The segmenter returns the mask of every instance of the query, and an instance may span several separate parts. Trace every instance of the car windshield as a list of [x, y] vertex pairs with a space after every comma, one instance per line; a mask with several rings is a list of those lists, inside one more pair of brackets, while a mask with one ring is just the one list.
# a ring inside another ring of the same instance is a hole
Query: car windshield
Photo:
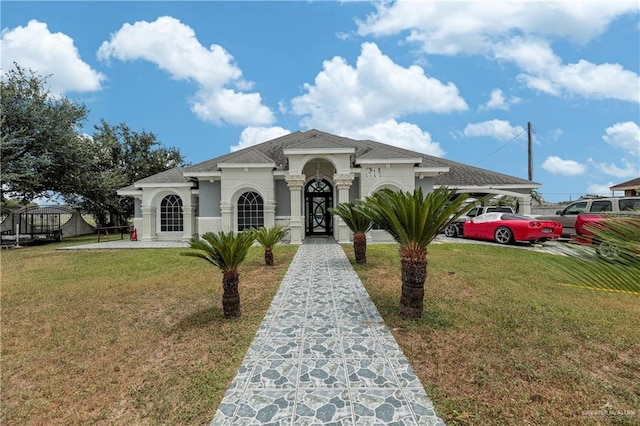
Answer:
[[492, 212], [477, 216], [473, 220], [474, 223], [480, 223], [497, 221], [504, 220], [531, 220], [531, 217], [522, 216], [510, 213]]

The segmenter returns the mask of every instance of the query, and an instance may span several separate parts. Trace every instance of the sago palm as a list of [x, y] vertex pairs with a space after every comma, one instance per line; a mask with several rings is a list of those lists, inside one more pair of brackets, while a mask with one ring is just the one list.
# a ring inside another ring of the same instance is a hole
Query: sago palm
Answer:
[[554, 267], [549, 269], [556, 274], [562, 283], [595, 290], [618, 292], [640, 295], [640, 215], [635, 215], [613, 215], [604, 222], [587, 225], [588, 230], [593, 233], [594, 247], [573, 244], [565, 245], [564, 251], [567, 256], [557, 256], [552, 259]]
[[366, 199], [364, 210], [369, 217], [382, 228], [389, 232], [400, 245], [400, 252], [402, 283], [401, 297], [399, 310], [401, 315], [412, 317], [421, 317], [423, 310], [424, 287], [427, 276], [427, 250], [430, 243], [444, 227], [471, 208], [471, 204], [465, 207], [463, 205], [468, 196], [446, 188], [439, 188], [424, 196], [421, 187], [411, 192], [392, 191], [386, 188]]
[[269, 228], [261, 227], [253, 231], [255, 239], [264, 249], [264, 257], [266, 265], [273, 266], [274, 263], [273, 248], [286, 237], [288, 231], [289, 230], [281, 226], [274, 226], [276, 227]]
[[373, 224], [372, 220], [364, 213], [362, 206], [362, 202], [352, 203], [348, 202], [339, 204], [336, 208], [330, 208], [329, 212], [341, 218], [349, 229], [353, 232], [353, 244], [355, 259], [357, 264], [362, 264], [366, 263], [366, 234], [371, 228]]
[[240, 317], [241, 313], [239, 287], [239, 277], [238, 268], [245, 259], [254, 241], [253, 232], [245, 231], [235, 234], [231, 232], [226, 233], [221, 231], [217, 233], [208, 232], [202, 235], [200, 239], [194, 237], [190, 242], [190, 248], [197, 250], [183, 253], [184, 255], [203, 259], [221, 270], [223, 274], [223, 295], [222, 300], [224, 318]]

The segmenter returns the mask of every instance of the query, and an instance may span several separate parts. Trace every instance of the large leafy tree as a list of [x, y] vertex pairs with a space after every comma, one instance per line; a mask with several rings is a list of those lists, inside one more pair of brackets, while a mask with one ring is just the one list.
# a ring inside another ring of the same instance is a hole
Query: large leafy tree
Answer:
[[81, 169], [90, 160], [87, 156], [89, 152], [78, 147], [80, 129], [87, 117], [86, 106], [61, 96], [52, 96], [46, 87], [46, 78], [31, 71], [27, 71], [16, 64], [13, 68], [7, 71], [1, 83], [1, 108], [0, 125], [1, 131], [0, 158], [2, 170], [1, 177], [2, 198], [7, 197], [16, 198], [27, 203], [52, 191], [60, 193], [70, 192]]
[[200, 258], [221, 270], [223, 274], [223, 296], [222, 301], [224, 318], [241, 317], [241, 311], [239, 285], [239, 277], [238, 268], [245, 259], [255, 239], [254, 232], [249, 229], [236, 234], [232, 232], [206, 233], [202, 235], [201, 239], [195, 238], [191, 240], [190, 247], [196, 250], [183, 253], [183, 255]]
[[411, 192], [395, 191], [384, 189], [365, 199], [364, 211], [377, 224], [390, 233], [400, 245], [399, 251], [401, 263], [402, 286], [399, 312], [404, 316], [417, 318], [422, 316], [423, 309], [424, 287], [427, 276], [427, 258], [428, 246], [441, 230], [458, 217], [470, 209], [473, 205], [463, 206], [468, 194], [456, 194], [456, 190], [441, 187], [424, 196], [421, 187]]
[[355, 260], [357, 264], [362, 264], [366, 263], [366, 233], [373, 227], [373, 221], [363, 212], [362, 202], [354, 203], [347, 202], [340, 204], [334, 208], [329, 209], [329, 212], [341, 218], [353, 233], [353, 244]]
[[0, 182], [1, 198], [19, 199], [24, 205], [37, 198], [55, 195], [70, 204], [77, 205], [93, 215], [99, 225], [113, 224], [120, 225], [133, 215], [133, 199], [117, 197], [116, 190], [143, 178], [177, 166], [186, 165], [178, 148], [163, 147], [153, 132], [134, 132], [124, 123], [113, 126], [102, 120], [101, 125], [95, 126], [93, 136], [83, 134], [81, 130], [87, 116], [86, 106], [61, 96], [52, 96], [47, 88], [46, 78], [16, 65], [7, 72], [2, 82], [0, 126], [1, 130], [0, 158], [1, 164]]
[[143, 178], [186, 163], [177, 148], [162, 146], [153, 132], [135, 132], [125, 124], [111, 125], [102, 120], [100, 125], [95, 126], [93, 137], [83, 139], [84, 147], [93, 153], [93, 159], [83, 171], [84, 178], [75, 184], [74, 191], [63, 195], [66, 201], [83, 207], [85, 211], [91, 213], [100, 225], [111, 224], [120, 225], [133, 215], [133, 200], [128, 197], [117, 197], [116, 190]]

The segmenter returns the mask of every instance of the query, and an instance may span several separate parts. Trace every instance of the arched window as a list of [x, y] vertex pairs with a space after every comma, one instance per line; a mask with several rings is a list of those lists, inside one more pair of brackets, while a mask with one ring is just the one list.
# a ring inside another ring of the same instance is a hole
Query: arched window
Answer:
[[161, 231], [166, 232], [172, 232], [183, 231], [183, 224], [182, 201], [180, 197], [172, 194], [165, 197], [161, 203], [160, 213]]
[[238, 231], [242, 231], [251, 228], [258, 228], [264, 225], [264, 205], [262, 197], [258, 193], [252, 192], [246, 192], [239, 197], [238, 204]]

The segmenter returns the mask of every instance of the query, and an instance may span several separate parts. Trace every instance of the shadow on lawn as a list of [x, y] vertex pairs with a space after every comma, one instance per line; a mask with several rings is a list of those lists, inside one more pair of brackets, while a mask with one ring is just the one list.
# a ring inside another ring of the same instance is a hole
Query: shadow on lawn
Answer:
[[193, 313], [180, 320], [176, 325], [171, 328], [170, 333], [183, 332], [196, 328], [205, 328], [211, 326], [212, 323], [218, 322], [224, 319], [223, 312], [220, 307], [212, 306], [210, 307]]

